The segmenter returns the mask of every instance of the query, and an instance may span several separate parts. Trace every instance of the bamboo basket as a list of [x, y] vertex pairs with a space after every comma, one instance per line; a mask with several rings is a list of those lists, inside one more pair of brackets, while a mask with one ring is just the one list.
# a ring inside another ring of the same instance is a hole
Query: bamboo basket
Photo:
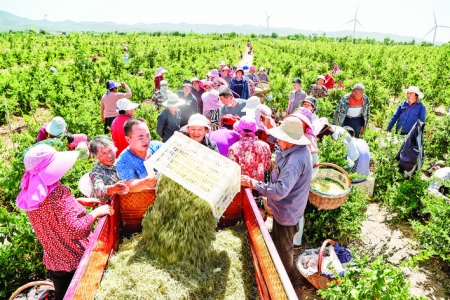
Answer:
[[325, 276], [321, 275], [322, 265], [322, 261], [327, 244], [329, 243], [333, 246], [335, 246], [335, 242], [334, 241], [330, 239], [326, 239], [323, 243], [320, 249], [318, 259], [318, 272], [312, 275], [308, 276], [302, 275], [317, 289], [328, 289], [328, 283], [333, 282], [339, 282], [336, 280], [332, 280]]
[[142, 221], [143, 217], [149, 206], [154, 204], [156, 196], [155, 190], [145, 190], [135, 193], [129, 193], [125, 195], [120, 195], [119, 199], [120, 207], [121, 220], [123, 225], [123, 231], [129, 233], [133, 233], [142, 230]]
[[[351, 188], [351, 181], [346, 171], [339, 166], [334, 164], [328, 163], [319, 163], [319, 169], [316, 175], [315, 179], [331, 179], [341, 184], [345, 189], [343, 193], [338, 195], [329, 195], [322, 193], [317, 192], [317, 191], [310, 187], [309, 196], [309, 201], [320, 210], [331, 210], [339, 207], [344, 204], [349, 195]], [[329, 167], [327, 168], [320, 168], [322, 167]]]

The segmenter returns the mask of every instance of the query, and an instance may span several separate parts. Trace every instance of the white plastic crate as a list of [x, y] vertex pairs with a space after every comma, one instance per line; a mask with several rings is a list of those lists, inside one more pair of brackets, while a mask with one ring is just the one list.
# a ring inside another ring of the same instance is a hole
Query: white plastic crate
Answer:
[[229, 159], [186, 136], [176, 131], [173, 136], [157, 151], [150, 158], [151, 163], [158, 172], [165, 175], [203, 199], [209, 202], [212, 208], [215, 218], [219, 219], [240, 189], [240, 181], [241, 169], [239, 165]]

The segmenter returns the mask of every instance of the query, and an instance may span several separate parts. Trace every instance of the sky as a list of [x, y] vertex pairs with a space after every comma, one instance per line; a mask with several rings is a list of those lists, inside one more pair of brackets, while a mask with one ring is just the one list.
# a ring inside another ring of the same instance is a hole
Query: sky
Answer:
[[[48, 21], [62, 21], [67, 19], [78, 22], [83, 21], [110, 21], [121, 24], [150, 23], [166, 22], [171, 23], [212, 24], [225, 25], [227, 24], [265, 26], [266, 14], [270, 16], [270, 28], [285, 27], [316, 31], [330, 31], [353, 30], [353, 23], [343, 24], [353, 19], [358, 8], [357, 19], [362, 26], [356, 24], [356, 31], [389, 33], [405, 36], [410, 36], [420, 39], [435, 26], [433, 14], [433, 9], [436, 15], [437, 25], [450, 26], [450, 0], [301, 0], [228, 0], [214, 1], [192, 0], [164, 0], [160, 1], [148, 0], [69, 0], [0, 0], [0, 9], [28, 19], [43, 19], [46, 13]], [[450, 28], [437, 28], [436, 42], [446, 43], [450, 41]], [[425, 40], [432, 42], [434, 31], [425, 36]]]

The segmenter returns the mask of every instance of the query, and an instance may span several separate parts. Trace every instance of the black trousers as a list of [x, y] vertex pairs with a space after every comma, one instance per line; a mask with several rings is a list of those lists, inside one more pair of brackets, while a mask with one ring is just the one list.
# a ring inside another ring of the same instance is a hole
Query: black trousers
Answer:
[[75, 270], [71, 272], [60, 271], [56, 271], [48, 270], [50, 277], [53, 282], [55, 290], [55, 299], [58, 300], [63, 300], [64, 297], [71, 282], [75, 272]]
[[299, 229], [298, 222], [292, 226], [284, 226], [278, 223], [274, 218], [273, 220], [272, 237], [275, 246], [288, 275], [291, 276], [294, 270], [294, 247], [293, 240], [294, 236]]
[[104, 125], [104, 134], [108, 134], [110, 132], [110, 128], [112, 124], [112, 123], [116, 117], [107, 117], [109, 118], [105, 118]]

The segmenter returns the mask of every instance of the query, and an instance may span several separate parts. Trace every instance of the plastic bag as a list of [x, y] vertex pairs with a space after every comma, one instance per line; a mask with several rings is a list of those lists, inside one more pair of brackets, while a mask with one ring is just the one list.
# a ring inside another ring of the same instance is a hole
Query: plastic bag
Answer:
[[339, 246], [339, 245], [337, 242], [335, 246], [334, 245], [334, 250], [341, 263], [346, 263], [351, 261], [352, 259], [352, 251], [344, 247]]

